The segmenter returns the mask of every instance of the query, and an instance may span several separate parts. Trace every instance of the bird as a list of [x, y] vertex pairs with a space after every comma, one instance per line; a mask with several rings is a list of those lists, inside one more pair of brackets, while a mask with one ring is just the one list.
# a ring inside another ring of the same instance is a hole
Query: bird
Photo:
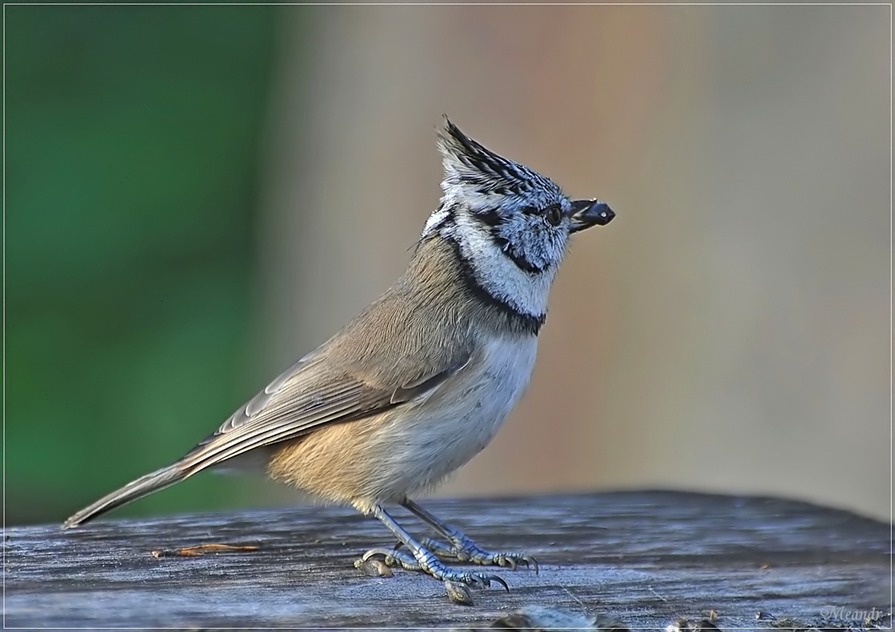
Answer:
[[[447, 564], [446, 560], [516, 569], [517, 564], [538, 567], [533, 557], [522, 553], [493, 552], [480, 546], [459, 529], [437, 518], [414, 500], [461, 467], [488, 445], [527, 387], [535, 361], [539, 332], [545, 323], [549, 291], [572, 234], [610, 222], [616, 214], [600, 199], [570, 200], [552, 180], [523, 165], [503, 157], [466, 135], [445, 115], [437, 140], [444, 171], [440, 204], [427, 219], [403, 275], [334, 336], [293, 364], [230, 416], [220, 427], [172, 464], [138, 478], [72, 515], [62, 524], [65, 529], [76, 527], [103, 513], [167, 487], [206, 469], [262, 470], [270, 478], [299, 489], [324, 502], [348, 505], [381, 521], [400, 543], [393, 549], [372, 548], [360, 560], [420, 571], [444, 582], [449, 597], [470, 587], [508, 586], [498, 575], [466, 571]], [[403, 506], [441, 537], [417, 540], [385, 510], [390, 503]]]

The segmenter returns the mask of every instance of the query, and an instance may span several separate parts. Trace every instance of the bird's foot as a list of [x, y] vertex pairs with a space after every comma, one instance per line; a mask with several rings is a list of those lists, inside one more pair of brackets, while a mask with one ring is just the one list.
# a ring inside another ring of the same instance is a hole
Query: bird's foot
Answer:
[[450, 539], [450, 545], [430, 538], [423, 540], [423, 546], [442, 559], [461, 562], [470, 562], [478, 565], [508, 567], [512, 570], [516, 570], [517, 566], [522, 564], [538, 573], [539, 569], [538, 564], [534, 557], [526, 554], [515, 552], [494, 552], [483, 549], [463, 534]]
[[409, 552], [396, 547], [391, 549], [381, 548], [375, 548], [368, 551], [354, 564], [358, 568], [362, 568], [370, 562], [375, 561], [380, 562], [389, 568], [400, 567], [410, 571], [422, 571], [421, 566]]
[[455, 570], [445, 565], [431, 552], [424, 547], [413, 550], [375, 548], [365, 553], [355, 565], [359, 568], [374, 560], [378, 560], [387, 567], [395, 567], [399, 566], [407, 570], [424, 572], [446, 583], [461, 584], [472, 587], [490, 587], [492, 582], [502, 585], [509, 592], [508, 584], [501, 578], [495, 575], [471, 572], [463, 572]]
[[[370, 513], [379, 519], [390, 531], [397, 536], [401, 544], [391, 550], [378, 548], [369, 551], [355, 563], [356, 567], [367, 572], [374, 570], [380, 575], [385, 575], [391, 565], [399, 565], [406, 569], [420, 571], [442, 581], [448, 598], [455, 603], [473, 605], [470, 587], [489, 587], [492, 582], [502, 585], [509, 592], [508, 584], [501, 578], [495, 575], [471, 572], [462, 572], [446, 566], [431, 552], [402, 528], [379, 504], [372, 506]], [[452, 543], [455, 539], [454, 532], [445, 533], [448, 529], [433, 517], [410, 501], [405, 501], [404, 505], [428, 522], [440, 532], [451, 536]], [[406, 551], [400, 550], [401, 545], [406, 547]]]

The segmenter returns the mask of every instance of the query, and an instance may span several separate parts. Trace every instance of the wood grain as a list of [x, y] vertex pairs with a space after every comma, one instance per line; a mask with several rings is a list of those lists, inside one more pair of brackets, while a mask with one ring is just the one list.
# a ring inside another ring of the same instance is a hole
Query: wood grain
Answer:
[[[7, 528], [4, 536], [5, 627], [249, 627], [331, 627], [480, 628], [520, 609], [544, 605], [580, 614], [611, 616], [632, 628], [663, 628], [681, 616], [699, 620], [715, 610], [721, 629], [779, 627], [781, 617], [793, 617], [809, 626], [891, 627], [891, 616], [865, 622], [852, 621], [861, 611], [890, 612], [890, 525], [841, 511], [786, 500], [665, 492], [631, 492], [484, 500], [437, 500], [424, 505], [489, 548], [529, 552], [540, 561], [540, 571], [497, 569], [512, 589], [474, 590], [475, 607], [450, 604], [439, 581], [399, 569], [389, 578], [369, 578], [352, 565], [367, 548], [393, 544], [381, 524], [347, 509], [304, 506], [296, 509], [165, 517], [151, 520], [106, 520], [63, 532], [58, 525]], [[198, 556], [151, 555], [156, 552], [209, 543], [259, 547], [255, 550], [230, 550]], [[397, 508], [392, 514], [415, 534], [428, 535], [424, 527]]]

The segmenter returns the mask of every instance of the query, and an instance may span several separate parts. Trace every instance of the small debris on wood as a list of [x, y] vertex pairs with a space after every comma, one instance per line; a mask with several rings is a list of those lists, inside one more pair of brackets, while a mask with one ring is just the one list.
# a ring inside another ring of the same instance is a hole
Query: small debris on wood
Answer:
[[689, 620], [685, 618], [679, 618], [673, 623], [666, 627], [666, 632], [713, 632], [720, 629], [713, 623], [710, 613], [710, 618], [706, 618], [695, 622]]
[[496, 620], [490, 625], [490, 629], [525, 630], [533, 630], [539, 632], [548, 630], [562, 632], [568, 630], [590, 630], [602, 632], [630, 632], [630, 628], [616, 619], [599, 614], [595, 615], [576, 613], [554, 608], [547, 607], [533, 606], [505, 616]]
[[261, 547], [250, 545], [205, 544], [189, 547], [185, 547], [177, 549], [171, 549], [155, 550], [151, 551], [151, 555], [156, 558], [169, 557], [187, 557], [200, 556], [209, 553], [213, 553], [217, 554], [221, 553], [251, 551], [258, 550]]
[[354, 562], [354, 566], [368, 576], [385, 578], [392, 577], [393, 573], [391, 569], [384, 560], [376, 558], [370, 558], [368, 559], [359, 559]]
[[471, 592], [468, 586], [462, 583], [449, 580], [444, 580], [444, 586], [446, 594], [451, 602], [460, 605], [474, 606], [474, 601]]

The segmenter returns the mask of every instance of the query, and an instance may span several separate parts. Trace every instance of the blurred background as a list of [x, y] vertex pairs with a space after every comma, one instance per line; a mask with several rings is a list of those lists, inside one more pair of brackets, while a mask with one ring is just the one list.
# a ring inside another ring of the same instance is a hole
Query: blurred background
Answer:
[[[514, 494], [576, 490], [663, 488], [780, 495], [842, 507], [883, 519], [890, 509], [890, 7], [881, 6], [645, 6], [513, 7], [7, 6], [6, 11], [5, 507], [8, 523], [58, 522], [96, 497], [181, 456], [297, 357], [316, 347], [399, 276], [427, 216], [439, 203], [440, 164], [434, 137], [443, 113], [491, 149], [549, 175], [575, 197], [600, 196], [619, 214], [613, 224], [578, 236], [558, 276], [530, 390], [492, 444], [439, 491], [443, 495]], [[118, 512], [118, 517], [295, 502], [294, 492], [263, 481], [205, 473]]]

